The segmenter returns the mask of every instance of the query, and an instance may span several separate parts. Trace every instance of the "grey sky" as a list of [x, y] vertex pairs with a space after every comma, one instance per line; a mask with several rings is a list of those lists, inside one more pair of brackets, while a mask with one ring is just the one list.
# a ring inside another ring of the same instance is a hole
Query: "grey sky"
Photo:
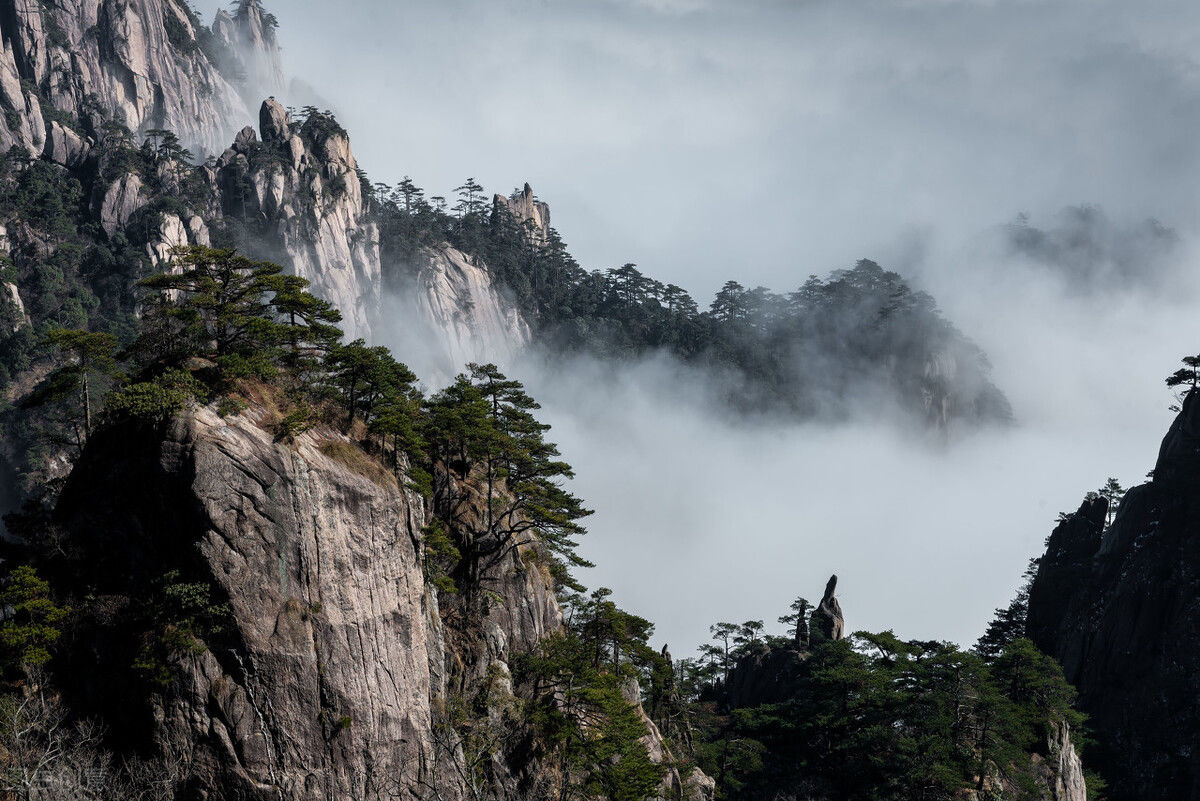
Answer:
[[730, 275], [786, 288], [859, 257], [879, 252], [913, 229], [931, 227], [948, 236], [1005, 220], [1017, 211], [1048, 212], [1070, 202], [1101, 202], [1114, 214], [1154, 215], [1177, 223], [1194, 217], [1196, 202], [1183, 176], [1200, 174], [1194, 138], [1200, 110], [1196, 64], [1200, 9], [1189, 3], [1062, 0], [1055, 2], [690, 2], [570, 2], [447, 0], [416, 2], [276, 0], [286, 65], [332, 103], [350, 132], [361, 163], [377, 181], [409, 175], [432, 191], [447, 194], [469, 174], [495, 190], [529, 182], [552, 205], [557, 226], [585, 266], [608, 267], [632, 260], [705, 296]]
[[[597, 509], [588, 550], [601, 565], [586, 581], [614, 585], [620, 601], [655, 620], [680, 653], [716, 617], [773, 619], [796, 591], [816, 596], [835, 569], [851, 628], [896, 628], [901, 635], [971, 640], [1010, 593], [1027, 557], [1036, 553], [1055, 516], [1112, 473], [1128, 483], [1145, 474], [1169, 417], [1161, 378], [1200, 338], [1193, 260], [1200, 181], [1200, 6], [1192, 2], [1105, 0], [867, 0], [711, 2], [704, 0], [345, 2], [274, 0], [287, 68], [327, 100], [349, 131], [360, 163], [374, 179], [393, 182], [407, 173], [432, 193], [448, 194], [467, 175], [500, 192], [526, 181], [552, 206], [553, 222], [584, 266], [606, 268], [631, 260], [656, 277], [691, 289], [703, 305], [726, 278], [783, 289], [866, 256], [916, 278], [988, 353], [1022, 423], [1014, 432], [964, 436], [941, 448], [870, 421], [835, 429], [745, 430], [698, 409], [667, 410], [654, 368], [638, 368], [600, 390], [584, 368], [569, 381], [530, 374], [587, 501]], [[1065, 204], [1098, 203], [1118, 222], [1154, 217], [1179, 231], [1183, 242], [1164, 294], [1125, 291], [1082, 298], [996, 250], [990, 231], [1025, 210], [1042, 223]]]

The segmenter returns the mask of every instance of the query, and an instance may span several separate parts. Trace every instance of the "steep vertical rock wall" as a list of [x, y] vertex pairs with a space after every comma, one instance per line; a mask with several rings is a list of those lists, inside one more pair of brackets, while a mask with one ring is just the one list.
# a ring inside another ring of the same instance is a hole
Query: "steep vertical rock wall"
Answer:
[[252, 108], [264, 97], [272, 97], [283, 92], [286, 86], [275, 30], [275, 18], [256, 0], [240, 0], [233, 15], [223, 9], [218, 11], [210, 28], [222, 47], [217, 51], [217, 60], [224, 72], [238, 77], [239, 87], [248, 107]]
[[[147, 441], [119, 456], [118, 443], [98, 441], [63, 496], [71, 528], [82, 538], [110, 531], [106, 553], [138, 553], [134, 560], [177, 549], [198, 559], [198, 577], [215, 585], [230, 605], [234, 645], [182, 653], [174, 668], [178, 678], [163, 698], [154, 737], [194, 785], [220, 797], [266, 799], [386, 798], [385, 787], [415, 786], [433, 755], [429, 740], [431, 693], [427, 626], [429, 601], [421, 570], [421, 502], [392, 481], [376, 482], [322, 453], [322, 444], [350, 445], [327, 431], [328, 440], [305, 434], [291, 447], [280, 445], [248, 416], [221, 418], [207, 408], [174, 420], [157, 449]], [[138, 561], [124, 560], [135, 586]], [[141, 486], [132, 496], [125, 483], [135, 476]]]
[[260, 141], [253, 128], [245, 127], [206, 175], [215, 197], [211, 215], [243, 226], [246, 251], [270, 257], [311, 282], [314, 291], [341, 309], [348, 338], [370, 335], [371, 321], [378, 311], [381, 274], [378, 226], [366, 201], [347, 133], [328, 116], [314, 113], [301, 124], [292, 120], [281, 104], [269, 99], [263, 102], [259, 114]]
[[493, 362], [506, 369], [531, 340], [531, 330], [519, 310], [506, 299], [485, 265], [449, 245], [419, 249], [407, 266], [403, 276], [392, 282], [393, 290], [379, 322], [377, 335], [399, 352], [410, 355], [422, 374], [435, 383], [445, 383], [470, 362]]
[[[241, 0], [232, 12], [219, 11], [211, 29], [204, 28], [183, 0], [0, 0], [0, 152], [15, 145], [70, 169], [86, 171], [110, 120], [138, 133], [167, 128], [198, 155], [220, 154], [216, 164], [206, 168], [211, 196], [195, 221], [184, 217], [161, 222], [160, 237], [151, 232], [146, 246], [155, 267], [180, 243], [206, 244], [211, 230], [234, 227], [235, 234], [222, 240], [276, 261], [312, 282], [315, 291], [341, 308], [349, 337], [369, 336], [380, 309], [382, 271], [377, 218], [363, 188], [347, 134], [329, 116], [319, 113], [300, 126], [272, 97], [259, 108], [259, 136], [248, 125], [261, 98], [284, 91], [284, 82], [273, 16], [256, 0]], [[424, 249], [402, 314], [386, 323], [424, 341], [428, 349], [439, 350], [448, 375], [472, 359], [503, 360], [527, 343], [530, 329], [494, 285], [486, 266], [447, 246]], [[94, 204], [97, 220], [109, 239], [125, 229], [151, 200], [146, 177], [129, 174], [105, 181]], [[527, 189], [499, 202], [532, 224], [535, 236], [546, 235], [550, 210]]]
[[[437, 717], [452, 695], [470, 690], [482, 679], [498, 679], [511, 694], [511, 659], [561, 627], [563, 621], [546, 572], [514, 554], [494, 578], [484, 619], [477, 628], [445, 622], [423, 573], [422, 500], [332, 429], [313, 429], [284, 444], [270, 433], [275, 416], [267, 404], [222, 419], [210, 406], [175, 417], [161, 436], [116, 429], [94, 438], [63, 494], [58, 514], [108, 610], [146, 602], [143, 592], [166, 564], [182, 565], [189, 580], [210, 584], [231, 609], [227, 629], [199, 647], [175, 652], [171, 681], [148, 724], [153, 742], [198, 798], [379, 801], [401, 797], [464, 798], [471, 794], [455, 764], [463, 755], [436, 735]], [[128, 662], [104, 656], [121, 625], [96, 619], [100, 634], [77, 634], [87, 674], [78, 704], [120, 718], [127, 704], [111, 696], [129, 670]], [[493, 765], [495, 780], [489, 797], [518, 798], [541, 769], [533, 750], [515, 741]], [[656, 729], [650, 727], [650, 751], [664, 761], [670, 754]], [[671, 769], [663, 792], [684, 786]], [[114, 730], [129, 733], [129, 721]]]
[[[18, 144], [37, 156], [50, 145], [60, 150], [68, 137], [94, 137], [109, 118], [137, 132], [159, 127], [174, 130], [185, 144], [203, 153], [220, 152], [231, 131], [251, 116], [233, 79], [217, 68], [211, 37], [182, 0], [60, 0], [52, 4], [29, 0], [1, 0], [0, 5], [0, 107], [0, 149]], [[238, 38], [239, 58], [255, 61], [279, 61], [272, 32], [264, 28], [261, 14], [241, 13], [229, 21], [229, 35]], [[59, 124], [54, 137], [47, 136], [48, 125]]]
[[1096, 741], [1094, 766], [1110, 784], [1109, 797], [1114, 801], [1195, 801], [1200, 798], [1200, 588], [1200, 395], [1191, 393], [1163, 442], [1151, 481], [1127, 492], [1111, 525], [1105, 528], [1107, 504], [1103, 499], [1087, 502], [1053, 531], [1030, 592], [1028, 631], [1036, 645], [1062, 662], [1066, 677], [1080, 690], [1080, 707], [1089, 715]]

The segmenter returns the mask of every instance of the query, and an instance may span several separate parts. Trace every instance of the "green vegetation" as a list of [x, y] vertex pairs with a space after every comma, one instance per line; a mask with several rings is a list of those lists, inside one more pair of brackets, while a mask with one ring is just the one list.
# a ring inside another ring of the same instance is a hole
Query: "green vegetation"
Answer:
[[[123, 437], [151, 433], [189, 405], [214, 403], [222, 414], [236, 414], [253, 402], [278, 441], [290, 443], [309, 432], [322, 453], [383, 486], [397, 488], [402, 480], [422, 493], [426, 505], [425, 572], [442, 596], [440, 607], [455, 622], [452, 636], [467, 648], [509, 570], [541, 570], [558, 580], [559, 589], [582, 591], [570, 569], [588, 564], [574, 552], [587, 510], [561, 483], [572, 474], [534, 415], [538, 404], [492, 365], [472, 365], [446, 389], [426, 398], [416, 387], [416, 376], [386, 350], [358, 340], [342, 343], [337, 311], [307, 292], [307, 282], [230, 250], [194, 247], [175, 250], [172, 272], [145, 277], [137, 336], [120, 352], [112, 335], [57, 328], [49, 339], [62, 350], [64, 390], [54, 397], [87, 428], [121, 427]], [[651, 762], [641, 739], [647, 730], [628, 681], [662, 671], [661, 658], [647, 647], [650, 623], [617, 609], [603, 589], [589, 597], [571, 596], [573, 624], [521, 663], [520, 679], [537, 687], [528, 701], [518, 701], [495, 675], [481, 686], [467, 685], [448, 704], [438, 729], [448, 753], [472, 755], [471, 776], [482, 782], [513, 731], [537, 730], [540, 743], [563, 765], [557, 797], [581, 797], [598, 792], [622, 799], [642, 799], [658, 787], [664, 768]], [[123, 613], [118, 642], [128, 666], [127, 703], [170, 692], [178, 660], [209, 648], [226, 649], [228, 607], [187, 553], [186, 543], [150, 544], [139, 571], [161, 577], [127, 589], [143, 600]], [[46, 510], [32, 507], [9, 524], [28, 539], [30, 564], [48, 564], [74, 588], [110, 584], [109, 570], [63, 546]], [[34, 620], [27, 613], [2, 641], [36, 646], [35, 659], [54, 665], [51, 648], [66, 612]], [[330, 717], [333, 734], [350, 728], [350, 716]], [[102, 403], [91, 377], [99, 373], [109, 380]], [[98, 599], [80, 598], [82, 614], [93, 615]], [[36, 600], [49, 604], [49, 586], [41, 581]], [[568, 704], [560, 710], [555, 700], [562, 685]]]
[[[705, 311], [681, 287], [656, 281], [629, 264], [609, 270], [587, 272], [571, 257], [559, 235], [551, 229], [544, 238], [503, 208], [491, 209], [482, 200], [482, 188], [471, 178], [458, 188], [452, 214], [407, 178], [396, 185], [377, 184], [370, 189], [378, 205], [385, 264], [406, 264], [421, 259], [421, 249], [445, 241], [485, 262], [538, 331], [538, 341], [553, 349], [622, 359], [666, 350], [688, 364], [730, 374], [734, 378], [724, 400], [737, 408], [780, 411], [801, 415], [842, 415], [854, 399], [883, 386], [909, 410], [923, 409], [927, 395], [946, 396], [957, 418], [998, 422], [1012, 417], [1005, 398], [986, 378], [990, 368], [982, 352], [940, 315], [931, 296], [912, 289], [899, 275], [865, 259], [822, 280], [814, 276], [786, 296], [728, 281]], [[951, 356], [959, 367], [955, 379], [926, 376], [928, 363]]]
[[1200, 386], [1200, 354], [1186, 356], [1181, 359], [1183, 366], [1166, 378], [1166, 385], [1175, 390], [1174, 397], [1175, 402], [1169, 407], [1173, 411], [1180, 411], [1182, 403], [1188, 393]]
[[91, 436], [93, 421], [93, 387], [97, 378], [112, 377], [117, 369], [116, 359], [117, 341], [112, 334], [57, 328], [48, 332], [44, 343], [54, 350], [60, 361], [65, 359], [65, 363], [51, 372], [43, 383], [24, 399], [23, 407], [30, 408], [50, 402], [65, 403], [76, 407], [69, 416], [77, 449], [81, 452], [85, 441]]
[[184, 582], [179, 571], [173, 570], [160, 577], [154, 584], [144, 612], [148, 629], [143, 636], [141, 648], [133, 661], [132, 667], [153, 691], [162, 692], [168, 689], [175, 675], [169, 663], [172, 657], [179, 654], [202, 652], [205, 648], [204, 642], [210, 642], [224, 633], [231, 614], [228, 604], [214, 602], [212, 586], [205, 582]]
[[539, 423], [531, 412], [539, 407], [524, 391], [521, 383], [505, 378], [494, 365], [471, 365], [469, 374], [458, 375], [454, 383], [428, 400], [418, 429], [425, 446], [425, 466], [432, 479], [432, 511], [454, 542], [461, 562], [450, 572], [469, 594], [485, 585], [492, 570], [523, 548], [541, 548], [549, 555], [553, 576], [563, 585], [581, 589], [571, 577], [570, 568], [589, 564], [575, 553], [576, 537], [584, 532], [578, 520], [590, 513], [561, 483], [561, 479], [573, 476], [570, 466], [558, 459], [558, 449], [543, 438], [549, 426]]
[[[1001, 646], [968, 653], [948, 643], [902, 641], [889, 632], [878, 634], [858, 633], [848, 640], [823, 640], [809, 648], [793, 646], [793, 638], [752, 637], [753, 626], [714, 625], [715, 646], [704, 647], [700, 660], [683, 660], [680, 666], [691, 715], [696, 757], [701, 767], [718, 781], [719, 798], [746, 799], [809, 794], [847, 800], [956, 799], [973, 790], [988, 798], [1039, 799], [1038, 783], [1046, 778], [1032, 755], [1047, 755], [1051, 730], [1062, 722], [1070, 726], [1075, 743], [1081, 742], [1083, 718], [1073, 707], [1075, 694], [1057, 664], [1022, 637], [1008, 638]], [[772, 688], [754, 693], [745, 687]], [[793, 608], [808, 608], [799, 598]]]
[[[27, 399], [20, 413], [0, 416], [3, 438], [14, 445], [7, 456], [20, 477], [22, 492], [37, 494], [49, 475], [55, 475], [57, 457], [66, 449], [77, 451], [88, 434], [90, 395], [104, 395], [111, 376], [82, 363], [78, 343], [54, 342], [59, 328], [89, 337], [108, 336], [117, 348], [129, 345], [138, 334], [136, 282], [150, 271], [151, 259], [146, 243], [159, 240], [164, 213], [188, 219], [205, 191], [201, 173], [189, 163], [193, 157], [170, 131], [150, 130], [139, 145], [127, 128], [112, 122], [97, 122], [103, 115], [77, 120], [58, 113], [57, 120], [94, 140], [93, 158], [70, 170], [14, 147], [0, 157], [0, 219], [6, 227], [7, 238], [0, 259], [0, 279], [15, 286], [26, 312], [20, 315], [7, 290], [0, 292], [0, 390]], [[122, 229], [109, 234], [101, 228], [96, 210], [111, 185], [131, 174], [139, 177], [144, 204]], [[52, 371], [43, 385], [30, 395], [30, 383]]]
[[0, 593], [0, 607], [3, 611], [3, 620], [0, 624], [0, 657], [4, 676], [9, 679], [19, 676], [23, 670], [42, 667], [50, 658], [50, 649], [60, 638], [63, 626], [70, 613], [70, 609], [57, 606], [52, 600], [49, 583], [41, 579], [34, 568], [28, 565], [21, 565], [14, 568], [4, 580]]
[[516, 675], [532, 686], [532, 701], [525, 713], [542, 740], [557, 750], [558, 776], [566, 783], [552, 794], [559, 799], [598, 798], [633, 801], [651, 796], [661, 784], [666, 767], [652, 762], [641, 739], [646, 733], [646, 726], [628, 694], [637, 680], [661, 658], [646, 644], [652, 628], [648, 621], [619, 610], [609, 599], [610, 591], [603, 588], [586, 597], [574, 594], [567, 599], [568, 623], [565, 629], [542, 640], [537, 651], [520, 660]]
[[984, 633], [976, 644], [974, 650], [986, 659], [995, 659], [1009, 646], [1018, 640], [1025, 638], [1027, 633], [1026, 627], [1030, 590], [1040, 565], [1040, 558], [1032, 558], [1022, 576], [1022, 583], [1013, 599], [1007, 607], [996, 610]]

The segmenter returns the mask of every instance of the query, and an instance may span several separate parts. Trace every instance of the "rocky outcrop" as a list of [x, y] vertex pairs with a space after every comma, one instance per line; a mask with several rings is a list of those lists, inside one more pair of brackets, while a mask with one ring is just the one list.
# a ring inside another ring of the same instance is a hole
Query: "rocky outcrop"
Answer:
[[[1087, 801], [1087, 790], [1081, 762], [1068, 725], [1064, 721], [1052, 726], [1047, 735], [1044, 754], [1032, 754], [1032, 775], [1037, 784], [1037, 794], [1031, 797], [1044, 801]], [[998, 799], [1028, 797], [1029, 787], [1023, 783], [1017, 784], [996, 772], [984, 777], [982, 790], [974, 789], [961, 796], [966, 801], [991, 801]]]
[[1162, 444], [1152, 481], [1127, 492], [1110, 526], [1104, 528], [1107, 506], [1103, 500], [1087, 502], [1053, 531], [1030, 592], [1027, 628], [1031, 640], [1061, 663], [1067, 678], [1079, 689], [1079, 707], [1087, 713], [1095, 741], [1088, 759], [1108, 782], [1112, 801], [1194, 801], [1200, 798], [1200, 752], [1195, 739], [1200, 727], [1200, 499], [1200, 396], [1192, 391]]
[[15, 332], [29, 324], [24, 305], [17, 286], [11, 282], [5, 281], [0, 283], [0, 319], [10, 332]]
[[[421, 569], [421, 502], [387, 476], [365, 476], [336, 457], [355, 448], [332, 433], [300, 436], [292, 447], [279, 444], [248, 415], [221, 418], [208, 408], [175, 419], [157, 447], [150, 439], [97, 440], [63, 496], [69, 526], [81, 536], [111, 531], [110, 554], [137, 554], [105, 561], [136, 584], [136, 574], [164, 552], [192, 553], [197, 565], [194, 579], [214, 585], [231, 610], [230, 645], [186, 650], [177, 658], [175, 683], [160, 703], [154, 739], [195, 784], [220, 797], [275, 799], [373, 798], [384, 780], [411, 788], [434, 756], [430, 736], [431, 687], [426, 623], [429, 601]], [[159, 542], [139, 540], [137, 532], [159, 532]], [[137, 496], [122, 490], [131, 479], [139, 483]]]
[[[11, 281], [0, 281], [0, 327], [6, 328], [8, 332], [15, 332], [25, 326], [29, 325], [29, 319], [26, 313], [25, 306], [17, 285]], [[0, 225], [0, 265], [11, 264], [11, 250], [6, 226]]]
[[50, 160], [64, 167], [73, 168], [81, 167], [91, 152], [92, 140], [63, 125], [56, 120], [49, 123], [43, 155]]
[[820, 603], [814, 611], [812, 619], [812, 627], [814, 634], [829, 640], [841, 640], [844, 636], [844, 620], [839, 603], [834, 594], [836, 589], [837, 576], [833, 575], [829, 580], [822, 599]]
[[218, 11], [211, 27], [212, 33], [221, 46], [218, 52], [218, 62], [226, 74], [238, 76], [243, 97], [251, 108], [264, 97], [272, 97], [283, 92], [285, 81], [275, 30], [275, 18], [264, 9], [258, 0], [240, 0], [233, 15], [223, 9]]
[[334, 304], [343, 314], [342, 326], [350, 339], [371, 334], [371, 322], [378, 313], [381, 274], [378, 226], [365, 199], [356, 162], [346, 132], [329, 116], [315, 113], [301, 123], [292, 120], [281, 105], [270, 98], [262, 103], [259, 114], [261, 142], [252, 127], [243, 128], [206, 175], [215, 196], [210, 214], [240, 222], [256, 234], [245, 249], [278, 262], [294, 273], [310, 280], [314, 292]]
[[550, 210], [548, 204], [535, 199], [533, 191], [528, 183], [525, 183], [523, 189], [513, 193], [509, 198], [497, 193], [493, 198], [493, 215], [502, 214], [512, 215], [529, 233], [530, 237], [539, 244], [547, 242], [550, 231]]
[[100, 210], [100, 225], [110, 238], [127, 225], [135, 213], [147, 203], [142, 191], [142, 182], [138, 175], [130, 173], [121, 177], [110, 186], [104, 196]]
[[1052, 731], [1048, 739], [1048, 752], [1050, 756], [1047, 766], [1050, 772], [1047, 779], [1052, 801], [1087, 801], [1087, 789], [1082, 762], [1072, 739], [1069, 725], [1061, 721]]

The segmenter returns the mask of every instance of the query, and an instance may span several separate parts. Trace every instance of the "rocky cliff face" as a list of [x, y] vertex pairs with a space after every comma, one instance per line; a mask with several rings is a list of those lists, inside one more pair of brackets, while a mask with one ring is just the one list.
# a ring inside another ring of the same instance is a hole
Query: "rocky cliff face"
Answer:
[[44, 153], [64, 164], [78, 157], [82, 143], [97, 136], [108, 118], [135, 131], [169, 127], [188, 146], [202, 153], [219, 152], [236, 126], [248, 120], [249, 112], [237, 89], [242, 78], [218, 67], [219, 53], [254, 62], [278, 63], [278, 50], [254, 0], [246, 0], [233, 18], [226, 15], [220, 28], [229, 44], [214, 39], [182, 0], [62, 0], [53, 4], [27, 0], [4, 0], [0, 5], [0, 34], [4, 45], [0, 57], [0, 149], [19, 144], [34, 155]]
[[[548, 576], [516, 556], [504, 566], [480, 628], [468, 630], [439, 612], [435, 592], [423, 575], [422, 501], [338, 433], [317, 428], [284, 445], [269, 432], [274, 419], [267, 404], [224, 419], [207, 407], [175, 418], [161, 437], [119, 431], [96, 437], [64, 492], [59, 512], [76, 551], [86, 557], [108, 616], [93, 617], [96, 632], [79, 635], [88, 667], [81, 708], [101, 710], [119, 733], [148, 728], [152, 744], [197, 798], [306, 799], [464, 798], [473, 795], [462, 769], [463, 750], [446, 739], [444, 717], [452, 699], [488, 680], [498, 710], [513, 693], [510, 660], [562, 625]], [[168, 562], [182, 568], [189, 580], [213, 587], [230, 609], [228, 629], [172, 656], [173, 682], [159, 697], [151, 720], [121, 721], [123, 703], [112, 699], [129, 665], [108, 653], [125, 610], [145, 598], [137, 589]], [[514, 739], [496, 759], [488, 797], [517, 798], [538, 770], [527, 744]], [[652, 727], [653, 753], [666, 760], [670, 752]], [[680, 788], [680, 777], [671, 770], [667, 785]]]
[[[92, 183], [90, 162], [113, 122], [132, 130], [136, 146], [150, 129], [168, 129], [198, 155], [220, 154], [217, 164], [204, 167], [210, 196], [201, 199], [170, 185], [131, 173], [104, 181], [95, 203], [96, 218], [108, 239], [124, 232], [156, 194], [192, 206], [190, 213], [162, 221], [162, 230], [144, 236], [154, 266], [177, 244], [207, 244], [209, 230], [233, 224], [247, 230], [231, 240], [252, 251], [261, 251], [313, 282], [314, 289], [343, 310], [351, 336], [369, 334], [369, 318], [377, 312], [380, 268], [377, 226], [370, 220], [348, 136], [325, 115], [304, 126], [291, 121], [280, 104], [270, 99], [259, 111], [261, 142], [248, 127], [227, 147], [235, 131], [249, 123], [262, 97], [283, 90], [283, 78], [272, 16], [255, 0], [242, 0], [233, 12], [220, 11], [210, 31], [181, 0], [67, 0], [53, 5], [27, 0], [0, 0], [0, 107], [0, 152], [16, 145], [81, 174], [84, 185]], [[101, 159], [101, 173], [111, 168]]]
[[1200, 397], [1193, 391], [1163, 441], [1152, 481], [1127, 492], [1111, 525], [1105, 528], [1107, 501], [1088, 501], [1053, 531], [1029, 595], [1028, 633], [1038, 646], [1061, 661], [1067, 678], [1080, 690], [1080, 706], [1088, 715], [1097, 740], [1095, 766], [1109, 782], [1112, 801], [1200, 800], [1200, 749], [1196, 739], [1200, 726], [1200, 448]]
[[381, 272], [378, 226], [371, 216], [347, 133], [327, 115], [315, 114], [296, 122], [278, 102], [268, 99], [262, 103], [259, 114], [260, 140], [252, 127], [244, 128], [211, 168], [205, 166], [205, 181], [212, 191], [209, 216], [238, 227], [246, 251], [278, 261], [295, 274], [309, 279], [314, 291], [343, 312], [343, 327], [350, 339], [370, 335], [371, 321], [378, 314]]
[[385, 306], [377, 327], [377, 334], [400, 352], [415, 356], [422, 373], [437, 383], [449, 380], [469, 362], [508, 364], [532, 341], [530, 327], [516, 307], [506, 299], [484, 264], [448, 245], [422, 249], [412, 258], [403, 275], [394, 281], [394, 291]]
[[252, 108], [265, 97], [273, 97], [282, 93], [286, 84], [275, 31], [275, 18], [256, 0], [240, 0], [233, 14], [223, 9], [218, 11], [211, 26], [212, 33], [221, 46], [216, 49], [217, 61], [224, 73], [236, 77], [242, 95], [248, 107]]

